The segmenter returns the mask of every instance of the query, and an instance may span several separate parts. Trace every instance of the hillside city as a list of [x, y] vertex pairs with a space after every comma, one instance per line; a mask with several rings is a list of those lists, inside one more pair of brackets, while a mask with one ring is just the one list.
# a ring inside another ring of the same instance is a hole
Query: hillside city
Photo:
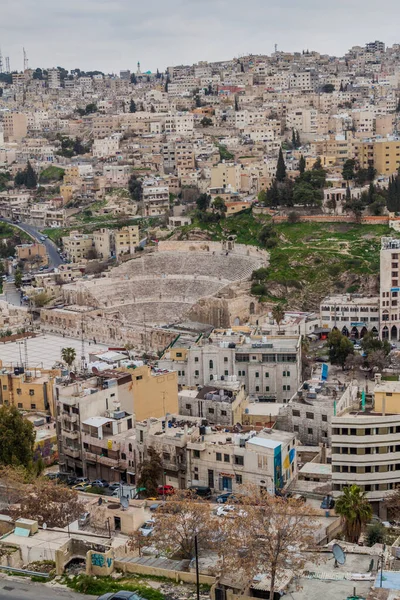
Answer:
[[165, 600], [312, 599], [395, 600], [400, 595], [400, 45], [376, 41], [352, 47], [341, 58], [308, 50], [257, 55], [146, 71], [142, 64], [112, 74], [46, 65], [31, 69], [24, 49], [22, 70], [11, 71], [9, 57], [0, 57], [0, 598], [83, 598]]

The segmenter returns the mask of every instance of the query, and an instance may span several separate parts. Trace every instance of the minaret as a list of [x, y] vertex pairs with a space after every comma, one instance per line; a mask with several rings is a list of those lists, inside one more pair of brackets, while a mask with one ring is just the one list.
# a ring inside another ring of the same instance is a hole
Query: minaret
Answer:
[[141, 75], [141, 72], [140, 63], [138, 60], [137, 67], [137, 73], [135, 74], [140, 75]]

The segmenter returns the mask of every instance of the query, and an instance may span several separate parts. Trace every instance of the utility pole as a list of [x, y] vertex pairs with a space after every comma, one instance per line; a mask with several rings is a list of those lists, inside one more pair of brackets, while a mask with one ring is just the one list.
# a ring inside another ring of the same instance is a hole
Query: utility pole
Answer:
[[84, 320], [82, 315], [81, 324], [81, 370], [83, 374], [86, 370], [85, 353], [84, 328]]
[[195, 539], [195, 553], [196, 573], [196, 594], [197, 600], [200, 600], [200, 593], [199, 572], [198, 551], [198, 539], [196, 534]]

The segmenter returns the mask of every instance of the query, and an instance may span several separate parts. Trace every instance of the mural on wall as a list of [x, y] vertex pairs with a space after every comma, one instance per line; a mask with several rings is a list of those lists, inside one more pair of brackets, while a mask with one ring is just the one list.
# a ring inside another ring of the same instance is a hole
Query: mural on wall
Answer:
[[57, 437], [53, 436], [40, 441], [36, 441], [34, 449], [34, 458], [35, 462], [41, 458], [47, 466], [55, 463], [59, 457], [58, 452], [57, 441]]

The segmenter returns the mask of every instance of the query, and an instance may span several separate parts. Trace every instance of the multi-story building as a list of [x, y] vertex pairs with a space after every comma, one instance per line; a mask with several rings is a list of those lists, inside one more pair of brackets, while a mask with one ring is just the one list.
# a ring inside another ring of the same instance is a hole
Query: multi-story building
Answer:
[[114, 255], [115, 249], [115, 235], [113, 230], [105, 228], [101, 229], [93, 232], [93, 241], [96, 252], [98, 258], [105, 259], [109, 258]]
[[114, 187], [127, 187], [131, 173], [131, 167], [128, 165], [104, 165], [103, 171], [104, 177], [105, 175], [107, 185]]
[[381, 242], [380, 261], [380, 332], [382, 339], [390, 339], [394, 341], [399, 340], [400, 328], [400, 306], [399, 301], [400, 283], [399, 272], [400, 240], [389, 237], [383, 237]]
[[61, 86], [61, 77], [59, 69], [49, 69], [48, 72], [47, 77], [48, 87], [51, 89], [59, 89]]
[[378, 337], [380, 330], [380, 319], [379, 315], [380, 307], [378, 296], [369, 297], [353, 294], [345, 294], [341, 295], [329, 296], [321, 300], [320, 309], [321, 327], [329, 329], [337, 329], [347, 336], [356, 339], [363, 337], [367, 331], [371, 331]]
[[[400, 482], [400, 382], [380, 382], [379, 380], [374, 391], [374, 398], [372, 406], [363, 407], [358, 400], [352, 406], [332, 417], [332, 479], [334, 495], [339, 496], [345, 486], [355, 483], [363, 490], [375, 509], [379, 511], [385, 511], [384, 503], [385, 497], [398, 487]], [[383, 512], [382, 516], [387, 517]]]
[[38, 411], [53, 414], [53, 390], [54, 378], [61, 372], [52, 370], [26, 369], [22, 366], [13, 366], [7, 367], [0, 365], [0, 405], [12, 405], [24, 411]]
[[27, 119], [26, 115], [22, 113], [6, 112], [3, 116], [4, 137], [8, 141], [19, 141], [27, 136]]
[[286, 432], [267, 429], [256, 435], [249, 433], [236, 434], [219, 432], [209, 433], [200, 432], [196, 441], [187, 442], [187, 473], [188, 485], [195, 485], [208, 486], [215, 491], [226, 491], [239, 492], [242, 485], [251, 484], [266, 490], [272, 494], [288, 485], [297, 474], [296, 455], [296, 440], [294, 435]]
[[135, 249], [139, 244], [140, 240], [139, 233], [139, 226], [127, 226], [115, 231], [115, 253], [117, 257], [124, 254], [135, 254]]
[[48, 264], [48, 257], [47, 253], [46, 248], [44, 244], [36, 243], [31, 244], [23, 244], [16, 246], [16, 254], [18, 261], [23, 261], [27, 266], [27, 268], [31, 268], [35, 265], [39, 266]]
[[93, 235], [89, 234], [83, 234], [76, 231], [71, 231], [68, 237], [63, 237], [62, 239], [64, 251], [67, 255], [68, 259], [75, 263], [79, 261], [90, 257], [90, 253], [93, 249]]
[[162, 182], [150, 181], [143, 184], [143, 198], [144, 214], [147, 216], [158, 216], [167, 213], [169, 209], [169, 190], [168, 185], [164, 185]]
[[385, 139], [354, 143], [354, 158], [362, 168], [368, 168], [368, 166], [372, 166], [376, 169], [378, 174], [389, 176], [395, 174], [400, 166], [400, 139]]
[[211, 181], [210, 188], [217, 188], [228, 189], [234, 192], [240, 191], [241, 187], [241, 166], [233, 163], [226, 163], [224, 162], [212, 167], [211, 172]]
[[236, 381], [232, 382], [218, 381], [211, 386], [205, 386], [200, 389], [183, 389], [178, 393], [179, 409], [179, 414], [184, 416], [197, 417], [205, 419], [211, 424], [225, 426], [232, 426], [242, 422], [244, 412], [248, 404], [248, 396], [244, 389], [244, 385]]
[[259, 401], [274, 402], [287, 402], [300, 385], [301, 379], [301, 339], [299, 335], [289, 336], [250, 337], [238, 336], [230, 339], [225, 336], [225, 341], [220, 341], [203, 345], [194, 345], [188, 348], [172, 347], [160, 361], [159, 365], [178, 371], [179, 384], [193, 387], [200, 385], [212, 386], [216, 381], [227, 382], [240, 381], [248, 395]]

